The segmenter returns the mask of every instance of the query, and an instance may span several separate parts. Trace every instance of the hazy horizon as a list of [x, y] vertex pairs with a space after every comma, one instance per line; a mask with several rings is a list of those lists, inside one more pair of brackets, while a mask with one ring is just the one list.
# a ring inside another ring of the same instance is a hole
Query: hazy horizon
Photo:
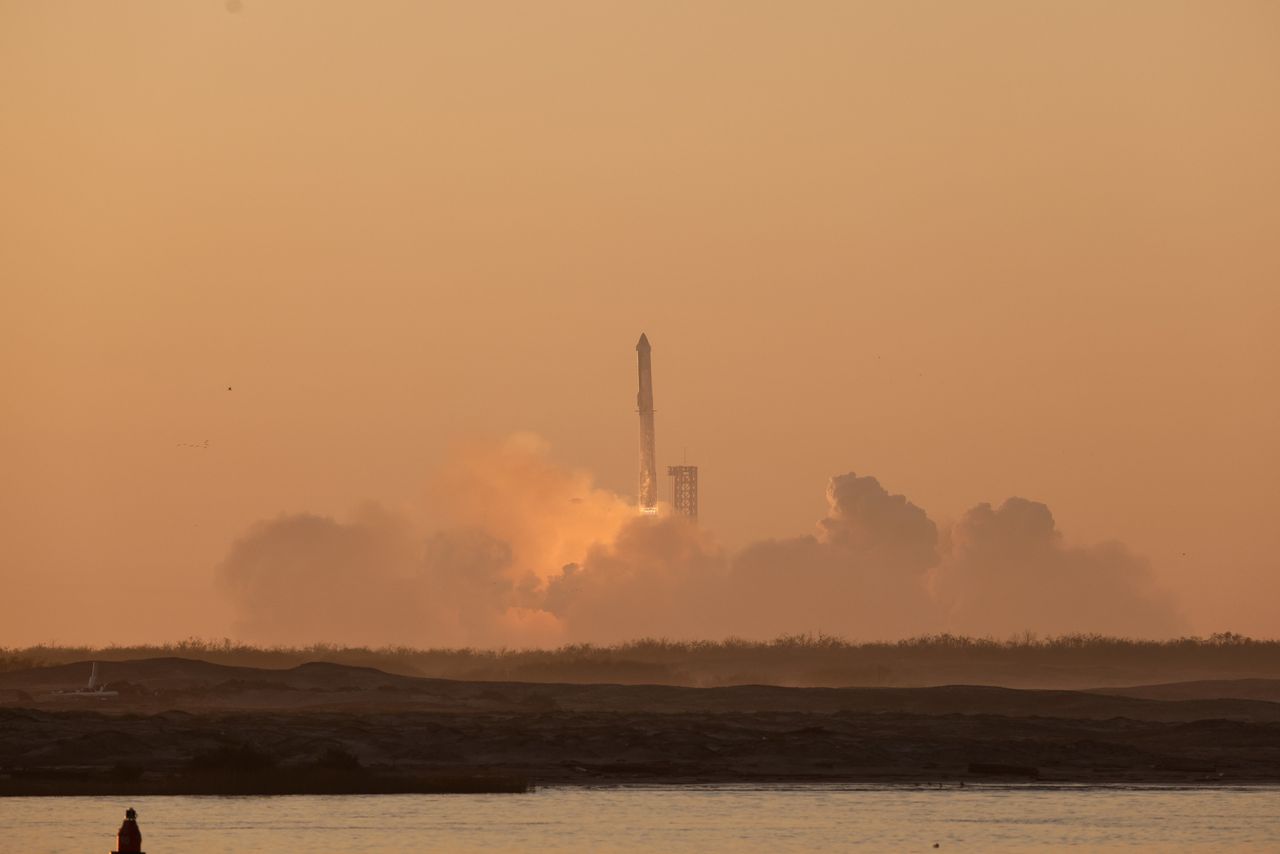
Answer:
[[[263, 2], [0, 3], [0, 584], [0, 644], [158, 642], [196, 635], [268, 642], [543, 644], [649, 636], [718, 638], [822, 631], [867, 640], [931, 632], [1279, 635], [1280, 324], [1280, 7], [1263, 3], [1018, 4], [766, 3], [538, 4]], [[700, 467], [701, 524], [636, 518], [635, 340], [644, 331], [653, 345], [658, 470], [685, 460]]]

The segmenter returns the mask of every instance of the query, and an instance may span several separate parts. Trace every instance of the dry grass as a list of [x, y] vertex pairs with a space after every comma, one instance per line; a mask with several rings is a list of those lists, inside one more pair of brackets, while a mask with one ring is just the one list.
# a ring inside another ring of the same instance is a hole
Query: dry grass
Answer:
[[1029, 634], [1006, 640], [936, 635], [891, 642], [855, 643], [827, 635], [793, 635], [762, 642], [737, 639], [687, 642], [648, 638], [617, 645], [570, 644], [556, 649], [420, 649], [408, 647], [352, 647], [327, 644], [293, 647], [268, 647], [193, 638], [164, 645], [98, 647], [46, 645], [24, 648], [0, 648], [0, 672], [95, 659], [104, 661], [177, 656], [236, 666], [287, 668], [309, 661], [325, 661], [416, 676], [495, 681], [648, 683], [702, 686], [751, 683], [794, 685], [918, 685], [962, 682], [1018, 686], [1081, 687], [1219, 678], [1280, 678], [1280, 642], [1223, 633], [1204, 638], [1190, 637], [1162, 641], [1079, 635], [1040, 638]]

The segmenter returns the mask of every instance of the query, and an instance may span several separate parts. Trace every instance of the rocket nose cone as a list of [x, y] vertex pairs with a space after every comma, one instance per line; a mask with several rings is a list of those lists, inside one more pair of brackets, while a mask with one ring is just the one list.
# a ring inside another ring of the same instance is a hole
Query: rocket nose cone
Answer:
[[646, 336], [643, 332], [636, 346], [636, 350], [650, 350], [650, 345]]

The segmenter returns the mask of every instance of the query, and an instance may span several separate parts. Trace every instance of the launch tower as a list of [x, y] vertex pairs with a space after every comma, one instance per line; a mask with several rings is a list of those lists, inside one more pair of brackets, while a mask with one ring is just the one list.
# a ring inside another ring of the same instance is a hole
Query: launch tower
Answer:
[[676, 512], [696, 520], [698, 513], [698, 467], [689, 465], [680, 465], [676, 466], [668, 466], [668, 473], [672, 480], [672, 504]]

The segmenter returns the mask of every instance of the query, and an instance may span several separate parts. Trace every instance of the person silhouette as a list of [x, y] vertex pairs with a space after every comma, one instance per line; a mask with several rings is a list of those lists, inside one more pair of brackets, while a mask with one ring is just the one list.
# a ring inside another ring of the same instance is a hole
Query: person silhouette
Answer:
[[118, 833], [117, 850], [111, 854], [141, 854], [142, 835], [136, 821], [137, 813], [133, 808], [127, 808], [124, 821]]

